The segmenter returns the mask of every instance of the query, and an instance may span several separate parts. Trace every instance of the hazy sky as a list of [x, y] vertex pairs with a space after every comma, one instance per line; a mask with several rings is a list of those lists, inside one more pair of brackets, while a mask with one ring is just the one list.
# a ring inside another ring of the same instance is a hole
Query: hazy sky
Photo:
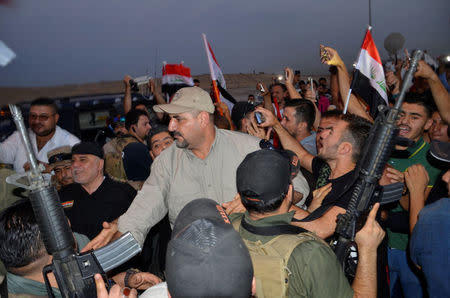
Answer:
[[[323, 43], [336, 48], [349, 66], [355, 60], [368, 22], [368, 0], [287, 0], [273, 1], [197, 0], [133, 1], [97, 0], [93, 1], [9, 0], [9, 6], [0, 5], [0, 39], [16, 52], [17, 58], [7, 66], [0, 69], [0, 86], [45, 86], [121, 79], [125, 73], [135, 76], [154, 73], [156, 57], [157, 76], [161, 75], [162, 60], [173, 64], [182, 61], [191, 68], [192, 74], [203, 74], [209, 72], [200, 33], [206, 33], [224, 73], [248, 73], [253, 71], [278, 72], [286, 65], [301, 69], [303, 73], [327, 73], [327, 67], [320, 64], [318, 53], [319, 44]], [[401, 32], [406, 40], [405, 47], [426, 49], [434, 56], [450, 52], [450, 0], [372, 0], [372, 15], [373, 35], [382, 58], [388, 57], [383, 45], [384, 38], [391, 32]]]

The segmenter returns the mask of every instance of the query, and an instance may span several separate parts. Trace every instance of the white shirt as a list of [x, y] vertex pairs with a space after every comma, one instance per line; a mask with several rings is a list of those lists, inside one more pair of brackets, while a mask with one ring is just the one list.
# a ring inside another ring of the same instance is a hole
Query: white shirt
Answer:
[[166, 282], [162, 282], [149, 288], [143, 293], [138, 297], [143, 298], [167, 298], [168, 296], [168, 291], [167, 284]]
[[[13, 164], [14, 170], [18, 173], [24, 172], [23, 165], [28, 162], [25, 149], [17, 130], [12, 135], [7, 138], [4, 142], [0, 143], [0, 163]], [[56, 126], [55, 132], [52, 138], [51, 138], [38, 153], [36, 138], [36, 134], [30, 129], [28, 129], [30, 142], [36, 156], [37, 160], [46, 163], [48, 163], [47, 153], [52, 150], [66, 145], [72, 146], [81, 141], [75, 136], [58, 126]]]

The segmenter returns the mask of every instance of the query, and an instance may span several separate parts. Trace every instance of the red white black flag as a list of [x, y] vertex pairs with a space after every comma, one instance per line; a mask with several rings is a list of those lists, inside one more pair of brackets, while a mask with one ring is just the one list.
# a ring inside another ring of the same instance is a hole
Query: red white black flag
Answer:
[[164, 63], [162, 71], [162, 92], [168, 94], [170, 98], [175, 92], [184, 87], [192, 86], [194, 85], [193, 80], [191, 76], [190, 69], [182, 64], [168, 64]]
[[368, 27], [361, 49], [353, 77], [351, 89], [357, 94], [367, 103], [370, 109], [370, 113], [374, 118], [377, 113], [379, 105], [388, 105], [388, 99], [386, 89], [386, 85], [384, 72], [381, 60], [370, 31], [372, 27]]

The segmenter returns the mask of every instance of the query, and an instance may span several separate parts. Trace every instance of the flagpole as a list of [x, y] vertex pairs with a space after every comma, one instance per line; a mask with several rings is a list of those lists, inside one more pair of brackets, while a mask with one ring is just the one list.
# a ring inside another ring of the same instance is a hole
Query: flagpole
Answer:
[[343, 114], [346, 114], [347, 112], [348, 107], [349, 103], [350, 95], [351, 97], [352, 88], [350, 88], [347, 96], [344, 109]]
[[[343, 114], [346, 114], [347, 112], [348, 107], [351, 94], [355, 80], [355, 72], [354, 70], [352, 80], [347, 97], [345, 103]], [[370, 24], [369, 24], [363, 39], [362, 45], [363, 44], [366, 37], [367, 33], [371, 31], [372, 27]], [[362, 49], [361, 51], [362, 46], [361, 45], [357, 60], [359, 64], [359, 60], [361, 53]], [[356, 68], [358, 68], [358, 65], [356, 65]]]

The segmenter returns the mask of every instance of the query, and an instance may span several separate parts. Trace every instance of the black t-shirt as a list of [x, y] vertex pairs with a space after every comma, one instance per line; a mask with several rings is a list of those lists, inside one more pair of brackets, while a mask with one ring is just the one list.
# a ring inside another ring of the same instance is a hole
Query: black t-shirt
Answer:
[[73, 231], [86, 235], [90, 239], [94, 238], [102, 229], [102, 223], [105, 221], [110, 222], [126, 212], [137, 193], [135, 189], [128, 184], [114, 181], [109, 177], [105, 177], [105, 179], [96, 191], [89, 195], [86, 191], [80, 184], [76, 183], [71, 184], [62, 188], [59, 192], [60, 199], [62, 203], [73, 201], [73, 207], [65, 209], [66, 214], [70, 221]]
[[353, 190], [353, 186], [346, 190], [347, 184], [352, 182], [354, 174], [354, 170], [351, 171], [335, 179], [329, 179], [329, 177], [331, 170], [328, 164], [323, 160], [317, 157], [315, 157], [312, 162], [312, 171], [314, 178], [317, 182], [316, 184], [316, 188], [319, 188], [331, 182], [332, 184], [332, 188], [330, 192], [324, 199], [321, 206], [329, 205], [336, 206], [347, 209]]

